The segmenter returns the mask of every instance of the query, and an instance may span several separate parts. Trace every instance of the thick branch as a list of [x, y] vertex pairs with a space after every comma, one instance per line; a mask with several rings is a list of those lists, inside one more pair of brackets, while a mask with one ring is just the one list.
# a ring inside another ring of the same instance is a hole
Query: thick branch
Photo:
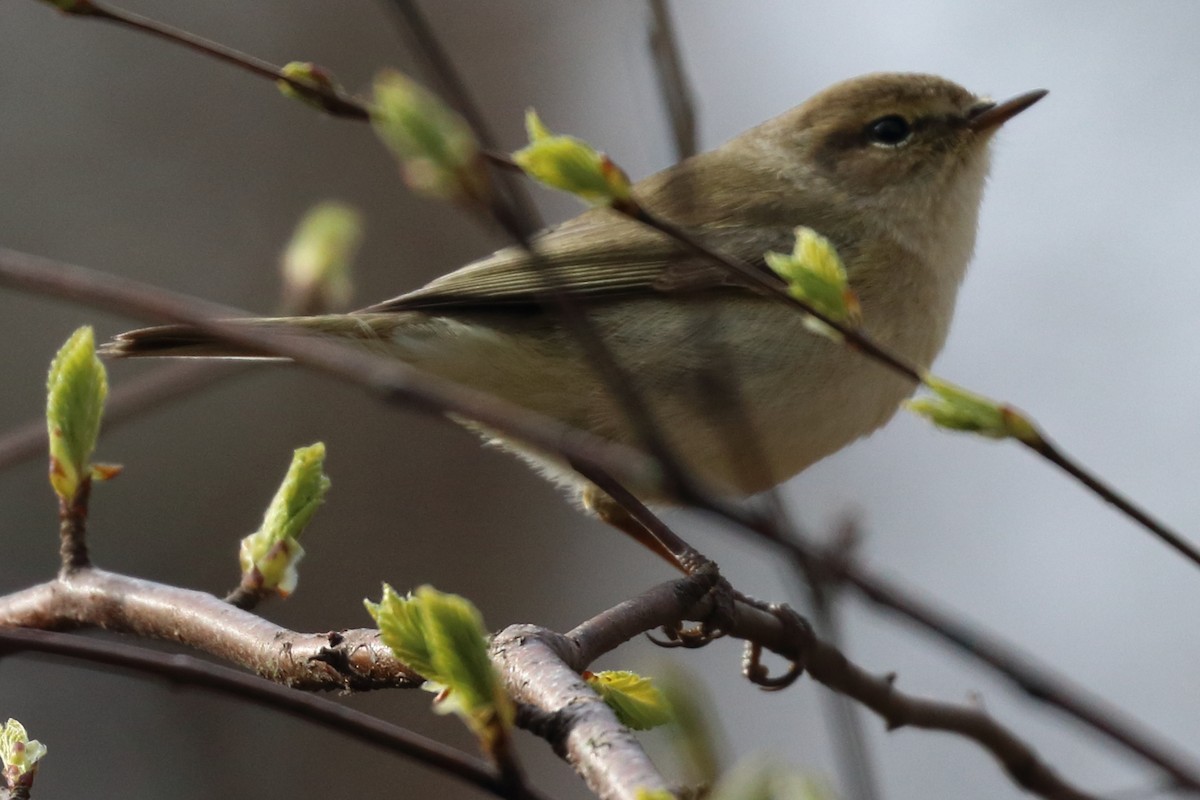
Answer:
[[568, 761], [596, 795], [603, 800], [636, 800], [638, 790], [667, 790], [671, 788], [649, 759], [631, 731], [620, 724], [615, 714], [584, 681], [572, 665], [574, 658], [572, 643], [560, 635], [532, 625], [514, 625], [499, 633], [492, 643], [492, 656], [510, 693], [518, 701], [538, 710], [537, 716], [526, 715], [525, 724], [552, 744], [558, 754]]
[[423, 679], [404, 666], [379, 640], [376, 629], [360, 629], [320, 634], [296, 633], [229, 605], [213, 595], [94, 569], [83, 570], [0, 598], [0, 626], [60, 630], [94, 627], [180, 643], [245, 668], [261, 676], [295, 688], [313, 690], [360, 690], [421, 685]]

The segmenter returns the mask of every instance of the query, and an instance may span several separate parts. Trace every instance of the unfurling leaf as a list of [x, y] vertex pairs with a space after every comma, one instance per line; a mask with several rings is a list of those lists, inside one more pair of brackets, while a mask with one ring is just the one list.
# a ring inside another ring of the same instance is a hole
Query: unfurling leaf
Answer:
[[289, 470], [266, 511], [259, 530], [242, 539], [239, 560], [243, 574], [242, 587], [254, 591], [276, 591], [285, 597], [293, 591], [298, 581], [297, 565], [305, 553], [297, 539], [322, 502], [331, 482], [323, 471], [325, 448], [322, 442], [295, 450]]
[[42, 758], [47, 754], [47, 748], [36, 740], [29, 739], [25, 727], [18, 721], [10, 717], [0, 731], [0, 787], [11, 789], [19, 787], [27, 788], [31, 786]]
[[49, 436], [50, 482], [55, 492], [64, 503], [69, 503], [93, 472], [89, 460], [95, 448], [108, 387], [105, 369], [95, 354], [94, 335], [90, 325], [77, 329], [58, 352], [51, 365], [47, 382], [47, 424]]
[[514, 709], [488, 656], [487, 635], [479, 612], [470, 602], [459, 596], [440, 592], [429, 586], [423, 586], [403, 598], [385, 583], [380, 603], [363, 602], [379, 628], [382, 640], [401, 661], [427, 679], [426, 688], [438, 693], [434, 708], [442, 713], [457, 713], [478, 736], [487, 736], [494, 726], [509, 727], [513, 723]]
[[568, 192], [593, 205], [601, 205], [631, 200], [631, 185], [627, 176], [608, 156], [575, 137], [553, 134], [543, 124], [534, 110], [530, 109], [526, 115], [526, 126], [530, 144], [512, 155], [513, 161], [532, 178], [551, 187]]
[[594, 673], [584, 673], [585, 680], [614, 711], [623, 725], [635, 730], [646, 730], [672, 721], [672, 712], [663, 693], [649, 679], [629, 671], [603, 671]]
[[923, 380], [933, 394], [906, 401], [905, 406], [911, 411], [930, 420], [937, 426], [951, 430], [970, 432], [996, 439], [1012, 438], [1030, 445], [1036, 445], [1042, 441], [1041, 436], [1031, 421], [1012, 407], [973, 393], [930, 375]]
[[[792, 253], [767, 252], [763, 255], [767, 265], [786, 282], [789, 293], [834, 320], [856, 326], [861, 322], [861, 309], [856, 295], [849, 286], [845, 268], [831, 242], [811, 228], [800, 226], [795, 229], [795, 244]], [[814, 332], [837, 339], [841, 334], [816, 318], [810, 316], [805, 323]]]
[[490, 195], [488, 177], [483, 165], [478, 142], [466, 121], [442, 102], [437, 96], [399, 72], [388, 70], [378, 74], [374, 84], [374, 105], [372, 121], [377, 134], [400, 161], [407, 184], [414, 190], [444, 199], [485, 201]]

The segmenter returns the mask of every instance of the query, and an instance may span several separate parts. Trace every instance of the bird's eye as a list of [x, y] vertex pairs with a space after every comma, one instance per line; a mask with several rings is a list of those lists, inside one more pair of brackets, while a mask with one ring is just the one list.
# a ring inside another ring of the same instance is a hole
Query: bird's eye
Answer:
[[908, 121], [900, 115], [888, 115], [875, 120], [868, 125], [866, 131], [868, 140], [874, 144], [890, 147], [895, 147], [904, 143], [912, 134], [912, 128]]

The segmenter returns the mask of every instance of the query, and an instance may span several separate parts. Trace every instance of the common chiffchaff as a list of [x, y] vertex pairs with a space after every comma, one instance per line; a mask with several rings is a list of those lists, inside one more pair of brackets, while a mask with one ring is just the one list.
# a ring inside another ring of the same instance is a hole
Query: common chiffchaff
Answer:
[[[580, 302], [677, 459], [705, 482], [744, 495], [773, 486], [884, 424], [915, 386], [879, 364], [808, 331], [797, 309], [742, 285], [737, 277], [657, 232], [601, 207], [586, 212], [536, 238], [539, 264], [518, 248], [501, 250], [406, 294], [355, 313], [254, 322], [294, 325], [355, 339], [437, 375], [474, 387], [602, 437], [640, 447], [632, 426], [570, 329], [539, 301], [548, 282]], [[997, 105], [937, 76], [877, 73], [837, 84], [802, 105], [635, 185], [635, 198], [653, 213], [690, 230], [712, 247], [757, 265], [768, 250], [788, 251], [797, 225], [810, 226], [834, 242], [861, 303], [863, 326], [869, 336], [921, 368], [928, 367], [944, 344], [961, 280], [973, 250], [980, 202], [989, 162], [988, 143], [999, 126], [1046, 94], [1034, 91]], [[196, 332], [175, 326], [139, 330], [119, 336], [108, 352], [123, 356], [231, 356]], [[553, 479], [574, 486], [603, 517], [605, 498], [558, 459], [502, 441], [537, 464]], [[630, 486], [645, 501], [669, 501], [656, 486]]]

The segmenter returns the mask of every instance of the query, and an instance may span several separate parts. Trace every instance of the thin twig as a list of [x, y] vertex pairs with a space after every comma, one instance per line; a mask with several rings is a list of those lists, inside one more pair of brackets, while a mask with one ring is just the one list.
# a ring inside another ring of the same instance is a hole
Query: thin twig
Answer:
[[280, 68], [261, 59], [125, 10], [94, 0], [75, 0], [68, 13], [76, 16], [93, 18], [113, 23], [157, 37], [242, 69], [252, 74], [272, 81], [285, 83], [298, 93], [317, 102], [320, 108], [334, 116], [363, 120], [369, 119], [369, 111], [359, 100], [333, 87], [323, 86], [286, 75]]
[[396, 753], [500, 797], [513, 797], [495, 770], [488, 765], [461, 752], [396, 725], [314, 695], [185, 655], [160, 653], [118, 642], [96, 640], [47, 631], [0, 629], [0, 655], [36, 652], [123, 668], [162, 678], [174, 683], [206, 689], [253, 702], [338, 732], [364, 743]]
[[677, 160], [683, 160], [698, 152], [694, 96], [684, 66], [674, 26], [666, 0], [649, 0], [652, 21], [649, 40], [649, 46], [662, 97], [666, 106], [673, 136]]
[[1200, 565], [1200, 549], [1195, 545], [1125, 497], [1082, 465], [1065, 454], [1044, 434], [1038, 431], [1036, 441], [1022, 443], [1051, 463], [1060, 468], [1100, 498], [1113, 506], [1151, 532], [1172, 548], [1195, 564]]
[[[870, 800], [880, 796], [877, 778], [860, 715], [848, 696], [840, 693], [830, 693], [827, 698], [826, 711], [839, 757], [840, 777], [849, 797]], [[839, 650], [845, 651], [845, 642], [837, 613], [836, 590], [819, 571], [792, 561], [792, 572], [802, 589], [806, 588], [812, 611], [812, 619], [817, 635]], [[776, 529], [783, 529], [777, 522]]]

